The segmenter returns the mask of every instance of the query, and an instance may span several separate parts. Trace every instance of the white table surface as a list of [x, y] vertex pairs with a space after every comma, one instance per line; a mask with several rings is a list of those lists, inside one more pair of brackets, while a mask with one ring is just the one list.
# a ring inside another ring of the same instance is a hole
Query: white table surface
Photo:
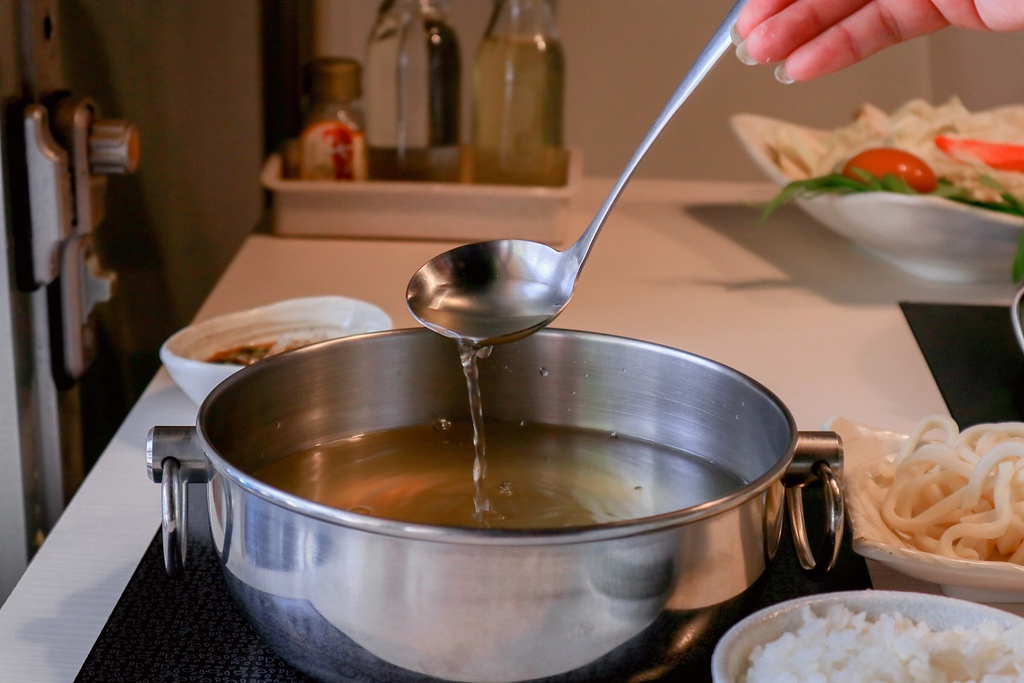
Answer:
[[[950, 285], [914, 279], [827, 231], [795, 209], [784, 209], [766, 225], [757, 225], [754, 205], [769, 198], [775, 189], [762, 183], [634, 181], [624, 194], [594, 248], [573, 299], [556, 326], [623, 335], [685, 349], [730, 365], [762, 382], [789, 406], [801, 429], [816, 429], [833, 414], [904, 433], [926, 414], [946, 412], [945, 405], [896, 302], [900, 301], [1008, 305], [1014, 289], [1010, 282], [987, 285]], [[7, 683], [71, 683], [152, 538], [160, 519], [159, 489], [145, 474], [145, 441], [151, 426], [194, 423], [196, 408], [161, 370], [125, 421], [0, 612], [0, 681]], [[199, 319], [299, 295], [338, 294], [364, 299], [385, 309], [399, 328], [415, 325], [403, 305], [406, 281], [422, 263], [454, 243], [375, 240], [312, 240], [256, 234], [248, 238], [200, 311]], [[573, 205], [569, 233], [582, 231], [612, 183], [588, 178]], [[874, 585], [935, 592], [935, 588], [871, 565]]]

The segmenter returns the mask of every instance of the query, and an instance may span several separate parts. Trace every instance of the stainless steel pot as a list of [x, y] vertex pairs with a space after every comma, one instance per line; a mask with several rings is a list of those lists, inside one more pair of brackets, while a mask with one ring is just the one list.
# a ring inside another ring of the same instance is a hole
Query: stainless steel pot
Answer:
[[[727, 495], [658, 516], [582, 528], [521, 531], [435, 527], [378, 519], [319, 505], [268, 486], [250, 474], [261, 465], [300, 449], [355, 434], [464, 417], [468, 413], [465, 384], [454, 343], [424, 330], [403, 330], [326, 342], [261, 361], [226, 380], [202, 403], [196, 427], [157, 427], [151, 432], [147, 456], [151, 478], [163, 486], [165, 556], [170, 574], [184, 567], [186, 482], [206, 482], [213, 541], [232, 593], [264, 638], [289, 662], [322, 681], [460, 681], [589, 680], [587, 672], [653, 665], [661, 650], [685, 647], [685, 638], [665, 631], [679, 626], [679, 617], [734, 600], [755, 583], [776, 551], [786, 499], [804, 568], [822, 574], [834, 561], [842, 534], [841, 445], [834, 433], [798, 433], [788, 409], [762, 385], [728, 367], [682, 351], [624, 338], [549, 329], [515, 343], [499, 346], [480, 366], [484, 410], [489, 417], [604, 430], [668, 445], [702, 457], [747, 482]], [[825, 482], [828, 524], [817, 564], [804, 535], [799, 487], [818, 480]]]

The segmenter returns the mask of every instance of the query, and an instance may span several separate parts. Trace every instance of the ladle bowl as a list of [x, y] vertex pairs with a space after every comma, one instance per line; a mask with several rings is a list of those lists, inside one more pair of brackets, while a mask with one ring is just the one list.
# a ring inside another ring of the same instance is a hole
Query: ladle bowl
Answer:
[[731, 30], [747, 0], [738, 0], [690, 69], [639, 146], [587, 229], [573, 245], [563, 251], [525, 240], [498, 240], [465, 245], [438, 255], [419, 269], [410, 280], [405, 297], [409, 310], [420, 323], [437, 333], [477, 346], [484, 346], [515, 341], [548, 325], [566, 306], [597, 235], [640, 161], [668, 122], [731, 44]]
[[561, 252], [545, 244], [524, 240], [507, 239], [465, 245], [439, 255], [423, 266], [411, 280], [407, 292], [407, 302], [414, 315], [426, 327], [445, 336], [460, 338], [478, 346], [518, 340], [546, 326], [560, 313], [572, 295], [580, 264], [572, 250]]

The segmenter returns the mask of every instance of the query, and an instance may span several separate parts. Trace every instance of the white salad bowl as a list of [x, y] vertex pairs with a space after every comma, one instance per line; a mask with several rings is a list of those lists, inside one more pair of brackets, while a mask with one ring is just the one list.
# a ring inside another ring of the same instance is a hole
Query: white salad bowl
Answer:
[[159, 357], [176, 384], [199, 406], [212, 389], [245, 366], [238, 364], [208, 361], [215, 354], [244, 346], [276, 344], [271, 353], [329, 339], [390, 329], [392, 320], [379, 308], [366, 302], [341, 296], [320, 296], [288, 300], [224, 315], [193, 324], [180, 330], [166, 340], [159, 351]]
[[[825, 194], [795, 199], [794, 203], [828, 228], [908, 273], [924, 279], [957, 283], [1010, 281], [1013, 261], [1024, 226], [1022, 218], [930, 195], [906, 195], [889, 192], [866, 192], [845, 195]], [[780, 131], [787, 128], [811, 136], [825, 136], [828, 132], [752, 114], [737, 114], [731, 120], [734, 132], [753, 161], [766, 176], [781, 187], [801, 177], [788, 174], [776, 161], [778, 157], [772, 145]]]
[[[933, 631], [948, 631], [959, 628], [975, 631], [983, 623], [993, 622], [1004, 629], [1024, 628], [1024, 619], [997, 608], [943, 596], [911, 592], [864, 590], [821, 594], [793, 599], [768, 607], [745, 618], [730, 628], [716, 646], [712, 658], [712, 675], [714, 683], [738, 683], [746, 680], [751, 655], [755, 647], [774, 642], [787, 633], [796, 632], [804, 622], [804, 609], [809, 608], [815, 617], [824, 617], [833, 605], [842, 605], [855, 614], [863, 612], [872, 620], [884, 614], [893, 617], [897, 615], [924, 623]], [[905, 680], [919, 680], [908, 676]]]
[[886, 525], [881, 516], [881, 504], [888, 490], [889, 481], [878, 470], [883, 462], [892, 462], [907, 436], [875, 429], [841, 418], [831, 418], [823, 428], [836, 431], [843, 440], [845, 464], [843, 487], [852, 533], [852, 547], [857, 554], [879, 562], [905, 575], [938, 585], [941, 591], [947, 595], [977, 602], [996, 603], [1024, 603], [1024, 566], [1004, 562], [957, 559], [923, 551], [909, 545]]

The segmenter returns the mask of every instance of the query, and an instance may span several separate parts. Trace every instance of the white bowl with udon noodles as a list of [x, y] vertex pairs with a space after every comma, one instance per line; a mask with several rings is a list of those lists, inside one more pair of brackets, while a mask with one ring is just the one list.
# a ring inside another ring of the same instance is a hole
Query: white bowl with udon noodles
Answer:
[[848, 464], [843, 484], [853, 536], [853, 551], [909, 576], [936, 584], [947, 595], [978, 602], [1024, 603], [1024, 423], [999, 423], [979, 425], [960, 431], [956, 423], [944, 415], [924, 417], [910, 436], [876, 429], [841, 418], [832, 418], [825, 427], [841, 434]]

